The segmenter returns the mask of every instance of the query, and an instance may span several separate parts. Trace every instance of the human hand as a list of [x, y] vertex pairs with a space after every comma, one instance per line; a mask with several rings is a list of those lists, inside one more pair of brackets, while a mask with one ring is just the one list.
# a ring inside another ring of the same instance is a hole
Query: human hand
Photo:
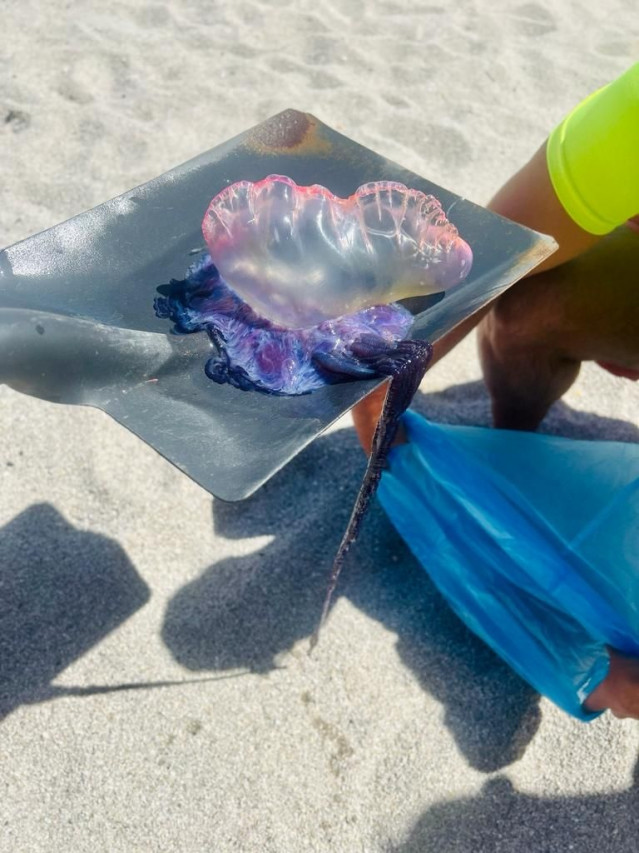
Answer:
[[639, 658], [627, 656], [609, 647], [610, 665], [608, 676], [586, 699], [584, 706], [587, 711], [598, 711], [608, 709], [615, 717], [639, 719]]

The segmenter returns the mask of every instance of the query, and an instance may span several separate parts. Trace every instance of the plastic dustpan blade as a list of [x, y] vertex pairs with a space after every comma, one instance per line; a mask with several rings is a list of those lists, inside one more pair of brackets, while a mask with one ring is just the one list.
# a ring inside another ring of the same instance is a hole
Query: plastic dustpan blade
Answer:
[[211, 198], [227, 185], [239, 180], [258, 180], [272, 173], [288, 175], [300, 185], [322, 184], [339, 196], [348, 196], [360, 185], [373, 180], [393, 180], [435, 195], [474, 253], [473, 269], [465, 282], [446, 294], [409, 307], [416, 313], [413, 336], [434, 341], [528, 272], [556, 248], [553, 240], [495, 215], [410, 172], [341, 135], [309, 115], [289, 110], [151, 181], [70, 220], [0, 252], [0, 381], [22, 392], [53, 401], [99, 407], [128, 428], [213, 494], [228, 501], [245, 498], [380, 382], [372, 380], [332, 385], [302, 397], [274, 397], [214, 384], [203, 373], [212, 345], [205, 334], [171, 335], [168, 322], [155, 317], [153, 305], [158, 286], [183, 276], [194, 254], [202, 248], [201, 219]]

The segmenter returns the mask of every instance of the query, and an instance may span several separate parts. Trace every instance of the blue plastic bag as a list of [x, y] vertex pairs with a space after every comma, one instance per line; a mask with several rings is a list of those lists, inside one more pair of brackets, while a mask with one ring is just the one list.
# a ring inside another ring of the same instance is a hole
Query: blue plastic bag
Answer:
[[584, 711], [582, 702], [607, 675], [609, 663], [606, 645], [639, 657], [639, 444], [581, 441], [536, 434], [433, 424], [409, 411], [403, 418], [411, 441], [393, 449], [377, 495], [397, 530], [461, 619], [536, 689], [571, 714], [585, 721], [599, 715]]

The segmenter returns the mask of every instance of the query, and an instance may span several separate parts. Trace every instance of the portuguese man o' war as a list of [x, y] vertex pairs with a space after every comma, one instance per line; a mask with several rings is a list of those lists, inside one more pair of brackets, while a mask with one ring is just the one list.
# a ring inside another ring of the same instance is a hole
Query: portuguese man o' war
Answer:
[[348, 199], [339, 198], [320, 185], [304, 187], [283, 176], [272, 175], [256, 183], [242, 181], [229, 186], [212, 199], [202, 223], [203, 234], [213, 260], [226, 283], [256, 311], [277, 324], [295, 328], [306, 327], [371, 306], [390, 303], [408, 297], [443, 291], [463, 280], [470, 268], [473, 253], [444, 215], [438, 200], [397, 182], [383, 181], [362, 185]]
[[[154, 303], [158, 317], [172, 320], [176, 333], [207, 332], [217, 351], [204, 368], [213, 382], [274, 395], [301, 395], [337, 382], [376, 377], [390, 377], [383, 411], [373, 442], [373, 448], [347, 529], [337, 551], [319, 625], [325, 620], [342, 565], [377, 486], [400, 419], [410, 403], [433, 354], [429, 343], [408, 338], [414, 317], [397, 299], [440, 292], [461, 283], [471, 269], [472, 251], [445, 216], [437, 199], [398, 183], [386, 181], [365, 184], [347, 199], [338, 198], [322, 186], [301, 187], [285, 176], [272, 175], [257, 183], [242, 181], [227, 187], [211, 201], [201, 226], [208, 249], [189, 269], [184, 280], [172, 281]], [[311, 641], [311, 648], [317, 641], [319, 627]]]

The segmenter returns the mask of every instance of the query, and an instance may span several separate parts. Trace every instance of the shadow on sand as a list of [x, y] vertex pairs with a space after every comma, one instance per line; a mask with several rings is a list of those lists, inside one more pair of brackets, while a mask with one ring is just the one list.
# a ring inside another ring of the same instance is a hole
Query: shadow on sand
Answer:
[[[0, 530], [0, 720], [21, 704], [44, 701], [74, 691], [54, 687], [51, 683], [58, 674], [138, 610], [149, 599], [149, 590], [134, 568], [123, 549], [114, 541], [102, 535], [76, 530], [52, 505], [40, 504], [28, 508]], [[98, 687], [80, 690], [85, 695], [104, 690]]]
[[507, 778], [494, 777], [485, 783], [479, 795], [438, 804], [428, 809], [415, 825], [406, 841], [389, 849], [394, 853], [479, 853], [483, 851], [503, 851], [507, 853], [555, 853], [559, 851], [605, 851], [609, 853], [636, 853], [639, 830], [639, 766], [636, 766], [634, 782], [629, 789], [618, 793], [559, 797], [540, 797], [518, 792]]

